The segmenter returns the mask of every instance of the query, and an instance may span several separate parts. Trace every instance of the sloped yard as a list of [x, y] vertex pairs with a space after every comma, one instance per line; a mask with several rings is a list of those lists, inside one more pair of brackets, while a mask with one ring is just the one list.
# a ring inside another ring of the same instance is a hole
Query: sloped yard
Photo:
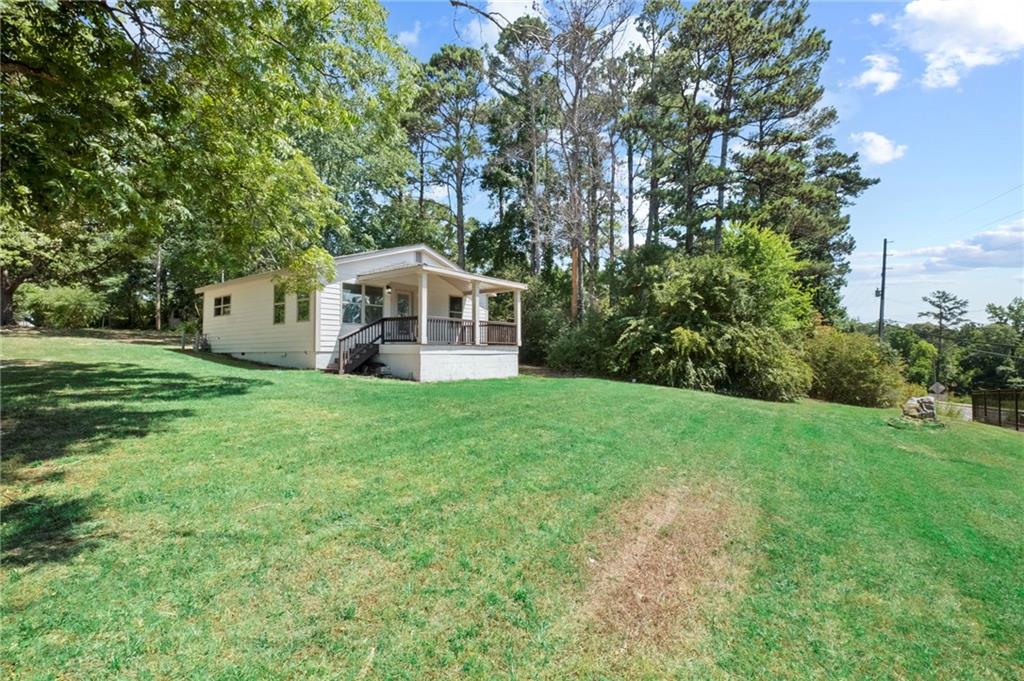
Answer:
[[3, 337], [2, 665], [13, 678], [247, 678], [598, 677], [787, 678], [1020, 678], [1024, 673], [1024, 436], [996, 428], [959, 422], [940, 429], [895, 429], [886, 423], [896, 413], [809, 402], [781, 405], [655, 387], [584, 379], [540, 378], [430, 385], [267, 369], [184, 354], [152, 342], [15, 333]]

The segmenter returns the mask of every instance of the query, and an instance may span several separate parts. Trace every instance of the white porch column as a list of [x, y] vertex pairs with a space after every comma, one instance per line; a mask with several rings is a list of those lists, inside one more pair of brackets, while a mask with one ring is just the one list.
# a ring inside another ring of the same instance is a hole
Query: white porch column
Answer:
[[473, 331], [474, 345], [482, 345], [480, 334], [479, 313], [479, 304], [480, 286], [479, 282], [474, 281], [472, 287], [472, 313]]
[[521, 347], [522, 345], [521, 300], [521, 291], [517, 288], [514, 292], [514, 313], [516, 328], [516, 333], [517, 345]]
[[429, 342], [427, 336], [428, 330], [427, 316], [428, 308], [428, 300], [427, 273], [421, 270], [419, 284], [419, 303], [418, 310], [419, 332], [419, 338], [420, 344], [425, 345]]

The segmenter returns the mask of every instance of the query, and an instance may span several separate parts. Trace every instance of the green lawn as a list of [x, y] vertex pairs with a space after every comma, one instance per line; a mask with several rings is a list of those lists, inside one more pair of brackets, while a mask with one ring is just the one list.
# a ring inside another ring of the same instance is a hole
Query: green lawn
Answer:
[[1024, 436], [980, 424], [951, 423], [945, 428], [894, 428], [894, 412], [815, 403], [773, 404], [649, 386], [582, 379], [534, 378], [427, 385], [261, 368], [184, 354], [154, 343], [20, 333], [3, 336], [3, 482], [2, 665], [17, 678], [294, 678], [304, 676], [348, 678], [496, 677], [533, 678], [1024, 678]]

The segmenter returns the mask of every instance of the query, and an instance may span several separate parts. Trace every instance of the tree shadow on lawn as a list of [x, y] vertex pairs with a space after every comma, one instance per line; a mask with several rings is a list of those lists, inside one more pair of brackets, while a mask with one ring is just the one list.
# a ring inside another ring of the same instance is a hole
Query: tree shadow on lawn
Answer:
[[2, 560], [5, 565], [22, 567], [49, 562], [63, 562], [88, 549], [98, 546], [100, 536], [85, 532], [92, 518], [92, 512], [100, 500], [96, 494], [85, 497], [60, 499], [47, 495], [35, 495], [12, 503], [3, 508], [2, 543]]
[[142, 437], [165, 426], [169, 421], [194, 415], [192, 408], [156, 408], [152, 405], [192, 404], [198, 401], [240, 395], [270, 382], [258, 379], [232, 376], [197, 376], [189, 373], [157, 370], [134, 364], [24, 361], [7, 361], [2, 369], [3, 427], [3, 474], [6, 482], [29, 476], [21, 472], [27, 465], [56, 459], [71, 453], [94, 453], [117, 441]]
[[[118, 441], [141, 437], [164, 428], [174, 419], [192, 416], [195, 410], [186, 407], [174, 408], [174, 403], [186, 403], [240, 395], [270, 382], [258, 379], [226, 376], [197, 376], [187, 373], [152, 369], [135, 364], [26, 361], [5, 361], [2, 371], [2, 481], [10, 490], [43, 482], [62, 482], [65, 472], [43, 464], [70, 454], [96, 454]], [[6, 503], [2, 509], [2, 559], [5, 564], [25, 566], [37, 563], [66, 560], [95, 545], [105, 536], [89, 531], [94, 509], [101, 504], [97, 494], [81, 498], [37, 493], [20, 499], [5, 493]]]
[[28, 329], [14, 328], [4, 328], [3, 333], [10, 336], [68, 338], [81, 338], [101, 340], [110, 340], [141, 345], [166, 346], [180, 343], [180, 334], [172, 331], [138, 330], [128, 329], [66, 329], [42, 327]]
[[239, 359], [229, 355], [203, 351], [190, 350], [177, 348], [166, 348], [171, 352], [191, 358], [225, 366], [236, 368], [254, 370], [268, 370], [285, 371], [292, 370], [287, 367], [280, 366]]

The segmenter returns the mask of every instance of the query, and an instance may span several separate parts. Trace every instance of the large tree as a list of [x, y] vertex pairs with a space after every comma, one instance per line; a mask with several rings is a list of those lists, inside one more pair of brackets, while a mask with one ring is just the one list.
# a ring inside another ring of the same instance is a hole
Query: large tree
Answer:
[[486, 111], [484, 103], [485, 76], [483, 56], [478, 49], [445, 44], [431, 58], [423, 70], [422, 86], [425, 92], [422, 102], [433, 121], [427, 138], [437, 161], [433, 169], [435, 179], [449, 188], [454, 198], [458, 264], [465, 267], [466, 220], [465, 209], [467, 194], [472, 182], [479, 174], [478, 160], [482, 154], [483, 146], [480, 134]]
[[346, 201], [340, 168], [360, 165], [367, 149], [350, 148], [329, 161], [310, 152], [345, 137], [362, 137], [380, 157], [381, 146], [400, 149], [403, 139], [395, 124], [407, 90], [394, 82], [401, 77], [400, 52], [387, 35], [384, 12], [374, 0], [352, 0], [339, 7], [331, 1], [213, 3], [164, 0], [121, 0], [117, 2], [5, 3], [2, 10], [3, 173], [0, 218], [4, 321], [10, 321], [12, 295], [22, 282], [84, 281], [155, 252], [158, 242], [186, 249], [166, 259], [183, 268], [181, 276], [199, 278], [221, 271], [234, 275], [258, 268], [285, 267], [307, 284], [328, 273], [330, 261], [322, 245], [325, 233], [343, 233]]
[[966, 314], [968, 307], [968, 301], [958, 297], [944, 290], [939, 290], [921, 299], [933, 309], [920, 312], [917, 316], [933, 320], [937, 327], [936, 343], [938, 354], [936, 363], [935, 380], [939, 381], [944, 377], [941, 369], [945, 356], [945, 344], [949, 330], [954, 330], [966, 321]]

